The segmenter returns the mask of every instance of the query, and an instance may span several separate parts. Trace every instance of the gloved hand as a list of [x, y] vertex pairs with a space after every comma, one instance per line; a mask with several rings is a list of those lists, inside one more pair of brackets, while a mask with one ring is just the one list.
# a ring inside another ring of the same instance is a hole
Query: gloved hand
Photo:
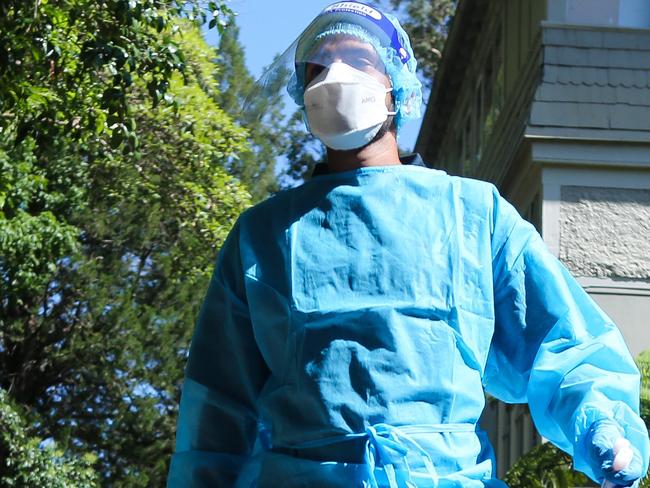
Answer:
[[604, 482], [603, 486], [637, 487], [639, 480], [643, 474], [642, 469], [643, 465], [639, 451], [625, 439], [623, 429], [614, 421], [607, 419], [602, 419], [593, 423], [586, 436], [585, 446], [589, 453], [589, 461], [594, 472], [598, 474], [600, 482]]

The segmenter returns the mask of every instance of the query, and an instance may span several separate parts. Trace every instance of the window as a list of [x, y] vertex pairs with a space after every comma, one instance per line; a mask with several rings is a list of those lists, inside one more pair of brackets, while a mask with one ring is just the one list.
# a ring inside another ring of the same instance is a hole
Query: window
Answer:
[[459, 152], [463, 175], [475, 176], [477, 166], [484, 154], [485, 146], [493, 132], [497, 120], [501, 112], [504, 101], [504, 78], [502, 32], [502, 24], [498, 25], [494, 38], [493, 47], [487, 56], [485, 63], [476, 83], [471, 104], [471, 112], [467, 112], [461, 123], [460, 132], [461, 139]]
[[477, 126], [476, 135], [476, 142], [475, 151], [473, 159], [477, 162], [481, 159], [482, 150], [484, 141], [483, 137], [484, 117], [485, 112], [484, 101], [484, 82], [482, 78], [480, 78], [476, 88], [475, 99], [476, 121]]
[[494, 48], [485, 65], [483, 76], [483, 106], [481, 112], [482, 119], [480, 128], [481, 134], [481, 145], [483, 146], [490, 137], [500, 114], [504, 103], [504, 72], [502, 36], [502, 27], [500, 24], [496, 31], [494, 44]]
[[463, 145], [463, 151], [462, 160], [463, 164], [462, 173], [464, 175], [471, 175], [474, 168], [473, 155], [473, 148], [474, 146], [472, 137], [473, 133], [472, 128], [472, 112], [468, 110], [466, 113], [462, 131]]
[[650, 28], [650, 2], [647, 0], [621, 0], [619, 8], [619, 25], [621, 26], [639, 28]]
[[618, 25], [618, 6], [619, 0], [567, 0], [566, 5], [566, 20], [568, 23], [587, 24], [593, 24]]
[[650, 2], [647, 0], [566, 0], [565, 21], [568, 23], [602, 25], [609, 25], [640, 28], [650, 28]]
[[522, 216], [528, 221], [536, 227], [537, 231], [541, 233], [541, 223], [542, 219], [541, 204], [541, 195], [539, 190], [532, 199], [529, 205], [524, 211]]

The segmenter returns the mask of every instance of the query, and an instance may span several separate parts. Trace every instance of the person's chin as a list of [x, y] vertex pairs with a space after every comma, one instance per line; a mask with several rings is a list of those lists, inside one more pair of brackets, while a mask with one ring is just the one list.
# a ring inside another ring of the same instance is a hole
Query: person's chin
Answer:
[[388, 118], [382, 125], [379, 130], [372, 139], [368, 142], [358, 147], [350, 149], [337, 149], [330, 147], [326, 145], [329, 150], [334, 151], [338, 153], [354, 153], [358, 152], [367, 147], [380, 140], [392, 129], [392, 118]]

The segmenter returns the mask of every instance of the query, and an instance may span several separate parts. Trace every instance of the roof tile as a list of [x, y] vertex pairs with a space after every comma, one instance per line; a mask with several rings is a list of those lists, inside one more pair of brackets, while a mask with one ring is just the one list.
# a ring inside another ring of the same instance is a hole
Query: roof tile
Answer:
[[608, 68], [608, 84], [611, 86], [622, 86], [629, 87], [634, 84], [634, 74], [633, 70], [624, 69]]
[[533, 125], [561, 126], [570, 127], [609, 128], [608, 113], [606, 107], [602, 104], [562, 102], [544, 102], [538, 101], [533, 103], [530, 114], [529, 123]]
[[558, 73], [559, 67], [555, 65], [551, 64], [543, 64], [543, 82], [552, 83], [556, 83], [558, 78]]
[[650, 32], [641, 32], [637, 31], [633, 32], [613, 31], [608, 30], [602, 31], [603, 41], [602, 45], [612, 49], [633, 49], [650, 50]]
[[623, 104], [616, 104], [609, 107], [611, 126], [614, 129], [650, 130], [650, 106], [634, 106]]
[[[634, 73], [634, 86], [640, 88], [645, 88], [647, 81], [648, 75], [650, 74], [650, 70], [647, 71], [643, 70], [636, 70]], [[648, 54], [650, 57], [650, 52]]]
[[537, 89], [535, 96], [535, 100], [541, 101], [562, 102], [591, 103], [607, 104], [616, 103], [617, 99], [617, 92], [616, 88], [605, 86], [600, 86], [594, 85], [590, 86], [580, 85], [581, 86], [544, 83]]
[[616, 102], [634, 105], [650, 106], [650, 91], [644, 89], [630, 88], [620, 86], [614, 88], [616, 95]]

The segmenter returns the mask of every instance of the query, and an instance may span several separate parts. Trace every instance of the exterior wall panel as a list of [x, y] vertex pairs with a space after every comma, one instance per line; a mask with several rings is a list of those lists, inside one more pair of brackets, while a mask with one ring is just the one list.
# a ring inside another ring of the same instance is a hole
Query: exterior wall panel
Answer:
[[642, 286], [638, 283], [625, 283], [617, 282], [609, 284], [600, 280], [579, 280], [588, 293], [607, 314], [619, 328], [633, 357], [637, 357], [642, 352], [650, 348], [650, 324], [648, 320], [650, 313], [650, 286]]
[[560, 214], [560, 257], [569, 270], [575, 275], [585, 277], [637, 279], [650, 280], [650, 190], [594, 187], [564, 185], [561, 190], [562, 200]]

